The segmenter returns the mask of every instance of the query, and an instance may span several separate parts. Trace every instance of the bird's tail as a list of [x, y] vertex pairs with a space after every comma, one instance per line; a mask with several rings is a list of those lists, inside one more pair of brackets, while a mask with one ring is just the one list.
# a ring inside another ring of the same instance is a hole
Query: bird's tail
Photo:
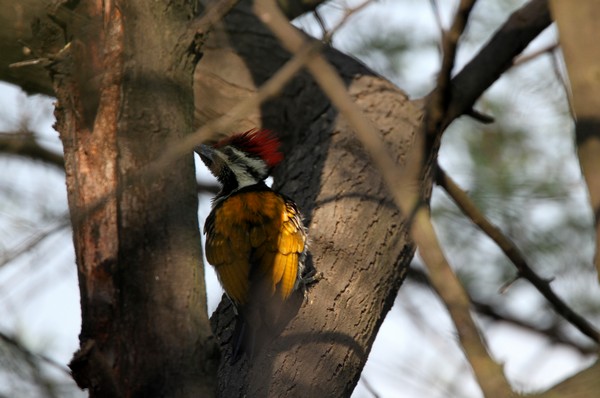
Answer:
[[233, 347], [231, 359], [231, 363], [234, 364], [245, 354], [250, 361], [268, 342], [280, 333], [284, 325], [278, 325], [279, 321], [282, 303], [272, 299], [270, 302], [262, 302], [261, 305], [248, 305], [238, 311], [235, 327], [232, 337]]
[[251, 358], [254, 351], [254, 343], [255, 337], [251, 327], [242, 314], [237, 314], [235, 328], [232, 336], [233, 348], [231, 359], [231, 365], [235, 364], [245, 353]]

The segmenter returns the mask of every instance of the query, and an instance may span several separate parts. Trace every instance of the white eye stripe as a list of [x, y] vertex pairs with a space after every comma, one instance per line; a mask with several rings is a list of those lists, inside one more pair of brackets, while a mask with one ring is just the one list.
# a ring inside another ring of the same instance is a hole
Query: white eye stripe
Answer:
[[248, 167], [255, 171], [255, 174], [262, 177], [268, 175], [268, 169], [264, 161], [260, 159], [254, 158], [249, 156], [245, 153], [234, 147], [230, 147], [230, 150], [236, 155], [240, 162], [244, 163]]
[[215, 153], [231, 172], [235, 177], [237, 184], [236, 190], [248, 186], [258, 184], [268, 176], [268, 168], [265, 162], [260, 159], [252, 157], [240, 150], [233, 147], [229, 146], [222, 149], [215, 151]]

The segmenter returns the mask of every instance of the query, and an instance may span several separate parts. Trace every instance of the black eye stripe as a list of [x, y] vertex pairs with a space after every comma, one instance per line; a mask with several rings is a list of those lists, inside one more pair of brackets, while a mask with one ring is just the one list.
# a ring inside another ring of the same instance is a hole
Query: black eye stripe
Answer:
[[222, 152], [227, 158], [229, 163], [238, 167], [257, 180], [262, 180], [267, 177], [268, 171], [266, 164], [260, 157], [244, 152], [237, 148], [233, 147], [225, 147]]
[[228, 166], [224, 165], [223, 169], [219, 178], [223, 186], [222, 192], [228, 193], [238, 188], [238, 182], [236, 177], [232, 170]]

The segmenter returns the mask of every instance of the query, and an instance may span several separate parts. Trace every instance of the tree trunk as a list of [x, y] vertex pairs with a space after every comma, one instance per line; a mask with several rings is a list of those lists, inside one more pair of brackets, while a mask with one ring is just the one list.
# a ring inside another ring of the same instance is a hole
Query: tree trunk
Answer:
[[81, 347], [71, 363], [74, 377], [81, 387], [90, 389], [90, 397], [184, 397], [213, 395], [217, 357], [208, 322], [196, 209], [197, 202], [192, 154], [173, 161], [168, 169], [150, 174], [144, 172], [171, 142], [175, 142], [191, 130], [193, 110], [192, 84], [193, 56], [178, 41], [196, 10], [193, 1], [151, 2], [130, 0], [126, 2], [98, 1], [66, 2], [55, 10], [54, 19], [62, 27], [69, 43], [55, 58], [51, 71], [58, 101], [56, 111], [57, 125], [64, 146], [69, 206], [71, 212], [81, 295], [82, 316]]
[[[351, 129], [310, 77], [304, 72], [292, 80], [275, 100], [256, 107], [256, 112], [240, 121], [236, 127], [238, 131], [261, 125], [279, 132], [285, 141], [285, 159], [275, 174], [275, 186], [296, 200], [304, 214], [309, 233], [311, 261], [324, 278], [309, 289], [306, 301], [299, 296], [289, 308], [290, 322], [281, 335], [253, 358], [252, 363], [243, 360], [234, 365], [224, 359], [219, 372], [219, 395], [223, 397], [247, 396], [252, 397], [349, 396], [355, 387], [379, 327], [392, 305], [414, 251], [408, 240], [405, 222], [389, 195], [379, 173]], [[249, 1], [242, 1], [223, 21], [203, 48], [203, 57], [196, 70], [195, 86], [197, 123], [202, 124], [228, 112], [234, 104], [250, 95], [290, 58], [271, 34], [252, 13]], [[346, 82], [350, 94], [379, 129], [399, 166], [411, 148], [419, 123], [420, 111], [403, 93], [356, 61], [329, 48], [325, 53]], [[233, 327], [231, 306], [224, 300], [212, 320], [227, 359], [230, 354], [230, 337]]]

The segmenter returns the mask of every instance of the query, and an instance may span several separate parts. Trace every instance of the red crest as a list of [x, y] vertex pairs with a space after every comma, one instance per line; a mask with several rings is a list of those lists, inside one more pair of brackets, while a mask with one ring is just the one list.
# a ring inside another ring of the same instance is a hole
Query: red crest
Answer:
[[258, 157], [265, 161], [270, 168], [274, 167], [283, 160], [283, 155], [279, 150], [280, 142], [275, 133], [270, 130], [264, 129], [253, 129], [225, 138], [214, 145], [215, 149], [229, 145], [233, 146], [242, 151]]

